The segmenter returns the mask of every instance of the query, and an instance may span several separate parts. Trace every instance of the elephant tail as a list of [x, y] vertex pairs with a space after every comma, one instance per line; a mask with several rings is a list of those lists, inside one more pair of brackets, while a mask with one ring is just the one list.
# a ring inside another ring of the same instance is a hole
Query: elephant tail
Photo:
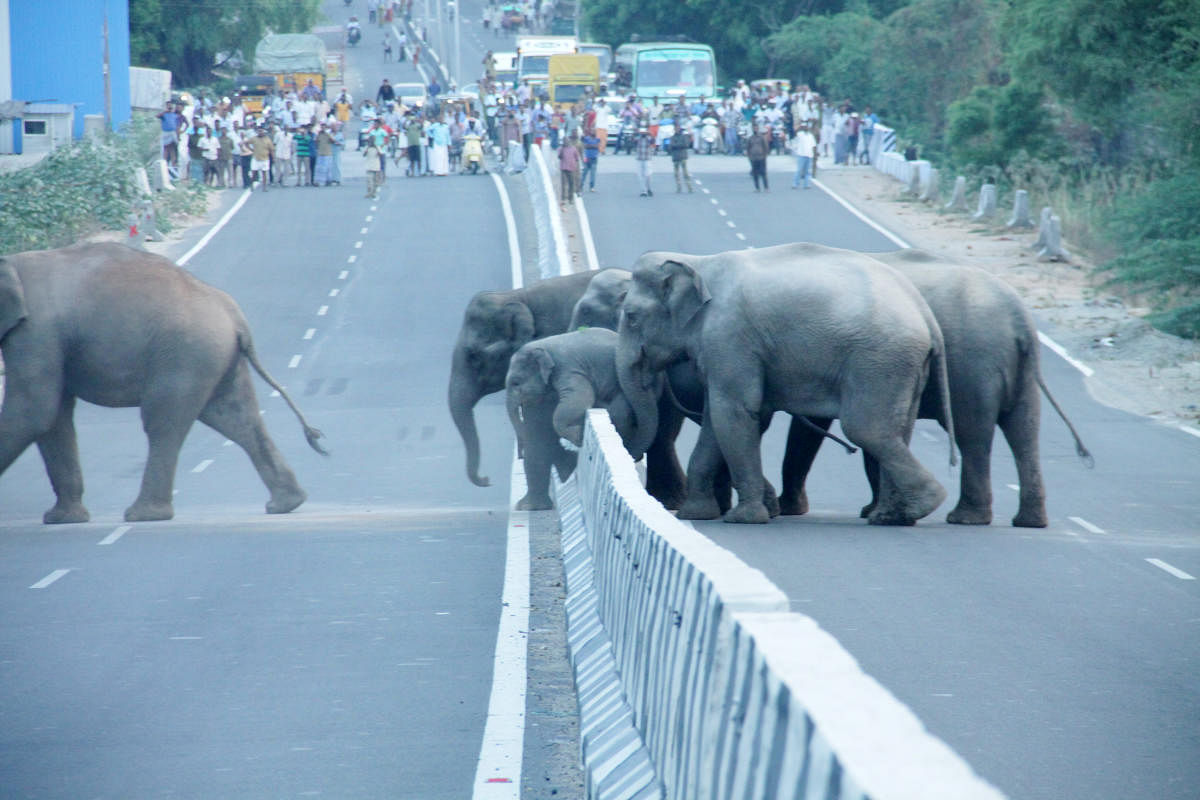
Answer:
[[957, 466], [958, 461], [955, 446], [956, 441], [951, 402], [946, 353], [944, 341], [939, 327], [934, 323], [932, 330], [936, 332], [934, 339], [935, 345], [932, 355], [931, 373], [930, 378], [938, 381], [938, 394], [942, 412], [940, 422], [948, 434], [949, 440], [949, 463], [951, 467]]
[[324, 436], [322, 432], [308, 424], [304, 416], [283, 387], [269, 374], [258, 359], [247, 324], [243, 318], [238, 331], [238, 342], [239, 348], [255, 371], [283, 398], [301, 423], [308, 444], [318, 453], [328, 456], [329, 452], [317, 441]]
[[1068, 428], [1074, 439], [1077, 455], [1089, 469], [1094, 468], [1095, 461], [1093, 456], [1083, 443], [1076, 429], [1063, 410], [1050, 392], [1044, 381], [1039, 369], [1035, 371], [1036, 382], [1047, 399]]

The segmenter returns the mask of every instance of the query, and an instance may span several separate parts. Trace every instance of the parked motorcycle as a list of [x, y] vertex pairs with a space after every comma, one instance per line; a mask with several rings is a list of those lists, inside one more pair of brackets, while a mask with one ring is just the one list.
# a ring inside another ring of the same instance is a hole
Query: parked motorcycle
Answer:
[[704, 117], [701, 123], [701, 128], [699, 134], [699, 148], [706, 154], [712, 154], [718, 150], [720, 137], [718, 120], [713, 117]]

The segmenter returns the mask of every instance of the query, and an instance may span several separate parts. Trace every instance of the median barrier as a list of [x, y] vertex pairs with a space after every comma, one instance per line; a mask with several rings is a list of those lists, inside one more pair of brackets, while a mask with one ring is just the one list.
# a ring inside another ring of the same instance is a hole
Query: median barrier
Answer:
[[994, 800], [1002, 796], [944, 744], [927, 732], [913, 713], [859, 668], [855, 660], [810, 618], [788, 611], [788, 598], [762, 574], [672, 515], [644, 491], [631, 460], [604, 410], [591, 410], [577, 467], [568, 482], [555, 485], [562, 524], [567, 585], [568, 640], [580, 695], [582, 753], [590, 798], [674, 798], [690, 800], [733, 800], [737, 798], [881, 800]]

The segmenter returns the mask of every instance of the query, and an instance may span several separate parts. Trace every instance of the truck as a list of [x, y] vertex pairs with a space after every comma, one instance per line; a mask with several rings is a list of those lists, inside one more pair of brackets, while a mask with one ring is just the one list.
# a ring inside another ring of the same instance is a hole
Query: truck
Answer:
[[552, 104], [556, 110], [564, 110], [586, 96], [593, 95], [598, 91], [600, 76], [598, 58], [594, 55], [571, 53], [550, 55], [548, 62], [548, 93]]
[[314, 85], [324, 93], [326, 86], [327, 53], [324, 43], [320, 37], [314, 34], [269, 34], [259, 41], [255, 51], [255, 72], [257, 76], [270, 75], [274, 80], [279, 91], [301, 91], [311, 79]]
[[541, 87], [547, 84], [549, 76], [549, 56], [556, 54], [577, 53], [578, 41], [575, 36], [519, 36], [517, 40], [517, 81], [519, 85], [528, 80], [532, 87]]

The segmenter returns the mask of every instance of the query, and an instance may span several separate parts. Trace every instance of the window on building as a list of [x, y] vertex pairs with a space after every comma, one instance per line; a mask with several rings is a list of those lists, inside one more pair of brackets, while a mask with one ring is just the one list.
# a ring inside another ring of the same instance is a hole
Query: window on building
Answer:
[[44, 120], [23, 120], [24, 130], [24, 135], [32, 135], [34, 136], [47, 134], [47, 122]]

